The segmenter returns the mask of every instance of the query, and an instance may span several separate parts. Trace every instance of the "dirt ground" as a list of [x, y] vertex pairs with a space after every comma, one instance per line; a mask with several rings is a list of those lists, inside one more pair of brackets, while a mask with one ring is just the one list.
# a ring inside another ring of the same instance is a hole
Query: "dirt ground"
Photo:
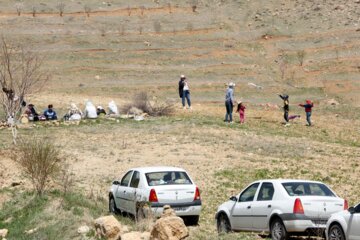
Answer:
[[[359, 177], [360, 137], [359, 33], [357, 3], [342, 1], [326, 1], [319, 3], [308, 1], [267, 1], [263, 5], [256, 1], [199, 1], [194, 13], [190, 4], [181, 1], [173, 1], [169, 4], [137, 0], [128, 5], [120, 1], [105, 2], [87, 1], [91, 8], [90, 18], [84, 12], [84, 1], [66, 3], [64, 17], [59, 17], [55, 1], [23, 3], [21, 16], [17, 16], [16, 9], [11, 1], [2, 0], [0, 10], [1, 33], [12, 43], [24, 43], [45, 57], [44, 70], [51, 74], [51, 79], [40, 92], [29, 96], [27, 101], [34, 103], [40, 112], [51, 102], [62, 117], [71, 101], [83, 108], [86, 98], [105, 107], [110, 100], [115, 100], [120, 107], [129, 102], [135, 93], [145, 91], [158, 100], [175, 104], [175, 114], [169, 117], [149, 118], [140, 123], [131, 120], [86, 122], [76, 126], [45, 127], [40, 124], [30, 129], [20, 129], [20, 136], [45, 136], [61, 148], [75, 176], [77, 189], [86, 192], [96, 191], [105, 197], [112, 180], [117, 179], [130, 167], [161, 165], [176, 166], [186, 169], [200, 187], [204, 207], [199, 226], [191, 229], [192, 239], [216, 239], [214, 216], [217, 206], [258, 176], [311, 179], [325, 181], [342, 197], [354, 204], [360, 199], [355, 183]], [[0, 189], [10, 188], [13, 182], [23, 181], [22, 187], [27, 188], [31, 185], [20, 173], [17, 166], [8, 156], [11, 146], [10, 131], [0, 129]], [[235, 81], [235, 98], [246, 102], [246, 125], [223, 123], [225, 82]], [[177, 82], [180, 74], [185, 74], [189, 79], [194, 110], [182, 110], [177, 93]], [[301, 118], [296, 120], [287, 128], [282, 123], [281, 101], [277, 93], [289, 93], [292, 114], [301, 114]], [[304, 110], [296, 105], [309, 98], [314, 101], [313, 127], [306, 127]], [[232, 184], [225, 171], [254, 174], [240, 183]], [[8, 196], [0, 191], [0, 204], [8, 200]], [[38, 9], [36, 17], [31, 16], [32, 5]], [[339, 105], [328, 104], [333, 98]], [[298, 58], [301, 51], [305, 53], [303, 59]], [[249, 82], [262, 87], [255, 89]], [[243, 235], [234, 235], [241, 240]]]

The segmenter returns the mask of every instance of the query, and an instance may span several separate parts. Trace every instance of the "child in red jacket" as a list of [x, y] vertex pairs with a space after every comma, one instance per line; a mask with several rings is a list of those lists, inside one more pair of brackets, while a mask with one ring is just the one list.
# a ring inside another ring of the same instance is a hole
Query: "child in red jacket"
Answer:
[[243, 124], [245, 120], [245, 110], [246, 108], [244, 104], [240, 101], [238, 104], [236, 113], [237, 112], [238, 112], [240, 116], [240, 124]]
[[306, 115], [306, 119], [308, 123], [308, 126], [311, 126], [311, 116], [313, 104], [311, 101], [312, 100], [306, 100], [306, 104], [300, 104], [298, 105], [305, 108]]

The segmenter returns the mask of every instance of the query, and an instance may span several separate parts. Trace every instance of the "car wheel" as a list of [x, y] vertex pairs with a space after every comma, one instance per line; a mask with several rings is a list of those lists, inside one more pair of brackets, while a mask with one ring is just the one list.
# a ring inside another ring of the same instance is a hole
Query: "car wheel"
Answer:
[[117, 214], [121, 212], [120, 211], [117, 207], [114, 199], [112, 196], [109, 198], [109, 212], [113, 214]]
[[288, 234], [284, 225], [280, 218], [276, 218], [271, 224], [271, 236], [272, 240], [284, 240], [288, 239]]
[[219, 217], [218, 215], [217, 222], [217, 227], [218, 233], [227, 233], [231, 231], [231, 227], [229, 221], [227, 217], [223, 212], [222, 215], [221, 213]]
[[346, 239], [343, 231], [341, 226], [338, 224], [334, 224], [330, 229], [328, 235], [328, 239], [331, 240], [344, 240]]

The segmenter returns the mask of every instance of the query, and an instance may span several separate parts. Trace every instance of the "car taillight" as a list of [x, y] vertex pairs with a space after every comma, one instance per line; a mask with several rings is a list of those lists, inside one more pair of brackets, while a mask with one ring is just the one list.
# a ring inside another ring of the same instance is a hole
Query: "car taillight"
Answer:
[[294, 204], [293, 213], [296, 214], [304, 214], [304, 211], [302, 203], [300, 199], [301, 198], [296, 198]]
[[149, 202], [158, 202], [157, 194], [156, 193], [155, 189], [151, 189], [150, 192], [149, 198]]
[[344, 210], [347, 210], [348, 208], [348, 201], [346, 200], [344, 200]]
[[197, 186], [196, 189], [195, 193], [194, 202], [196, 200], [200, 200], [201, 199], [200, 194], [200, 192]]

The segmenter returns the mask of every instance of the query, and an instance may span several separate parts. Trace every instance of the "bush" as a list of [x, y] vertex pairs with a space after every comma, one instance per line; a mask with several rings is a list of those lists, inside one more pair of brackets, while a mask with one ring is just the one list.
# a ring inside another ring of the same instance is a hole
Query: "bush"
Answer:
[[22, 171], [26, 177], [30, 179], [37, 194], [41, 196], [44, 192], [49, 184], [49, 180], [52, 179], [60, 172], [63, 162], [60, 156], [60, 151], [50, 142], [46, 140], [42, 139], [38, 139], [29, 139], [21, 142], [17, 147], [15, 154], [13, 155], [13, 159], [18, 163]]
[[131, 103], [126, 105], [122, 108], [122, 112], [124, 113], [128, 113], [130, 109], [134, 107], [141, 110], [145, 113], [149, 114], [151, 116], [167, 116], [172, 114], [174, 110], [173, 105], [173, 104], [161, 102], [153, 101], [151, 101], [149, 95], [145, 92], [141, 92], [139, 93], [134, 95], [134, 96]]

